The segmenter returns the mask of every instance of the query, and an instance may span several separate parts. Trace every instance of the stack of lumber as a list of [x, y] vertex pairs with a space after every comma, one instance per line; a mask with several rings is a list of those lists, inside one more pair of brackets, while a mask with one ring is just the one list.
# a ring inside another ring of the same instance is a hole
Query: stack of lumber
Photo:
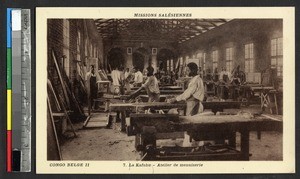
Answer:
[[[71, 120], [76, 121], [80, 121], [86, 118], [83, 109], [78, 100], [75, 96], [73, 91], [72, 90], [70, 81], [66, 74], [65, 70], [59, 67], [56, 56], [54, 51], [53, 50], [51, 54], [52, 56], [51, 60], [52, 58], [58, 77], [59, 81], [59, 85], [54, 87], [52, 86], [53, 82], [53, 79], [51, 79], [52, 74], [51, 76], [49, 73], [48, 90], [48, 96], [51, 92], [52, 94], [52, 99], [50, 96], [50, 100], [51, 104], [55, 104], [58, 111], [60, 110], [63, 105], [63, 109], [64, 107], [70, 116], [71, 114]], [[49, 90], [50, 87], [50, 92]]]

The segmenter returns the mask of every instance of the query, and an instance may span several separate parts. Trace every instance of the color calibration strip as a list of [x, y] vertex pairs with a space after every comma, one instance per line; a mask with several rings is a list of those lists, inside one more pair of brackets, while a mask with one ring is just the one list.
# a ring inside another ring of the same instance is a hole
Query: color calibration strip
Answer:
[[25, 10], [8, 8], [7, 11], [7, 172], [27, 172], [31, 171], [31, 43], [30, 10], [24, 9]]
[[11, 19], [11, 15], [12, 9], [8, 8], [7, 11], [7, 170], [8, 172], [12, 172], [12, 49], [11, 45], [12, 37]]

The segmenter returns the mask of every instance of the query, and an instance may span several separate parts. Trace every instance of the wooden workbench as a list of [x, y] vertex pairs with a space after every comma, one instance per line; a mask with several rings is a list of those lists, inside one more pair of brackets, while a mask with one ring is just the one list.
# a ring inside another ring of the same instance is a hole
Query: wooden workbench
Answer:
[[[149, 146], [155, 147], [150, 150], [150, 160], [228, 160], [249, 160], [249, 131], [277, 131], [282, 132], [282, 117], [277, 118], [275, 117], [270, 118], [265, 116], [258, 116], [254, 118], [247, 118], [243, 116], [237, 115], [209, 116], [193, 117], [195, 116], [178, 116], [178, 117], [161, 114], [152, 115], [148, 114], [131, 114], [130, 117], [131, 125], [135, 126], [136, 136], [136, 145], [137, 149], [145, 152], [149, 152]], [[182, 156], [174, 154], [171, 155], [170, 149], [168, 148], [170, 155], [158, 155], [165, 152], [155, 152], [155, 150], [162, 150], [160, 149], [155, 149], [157, 136], [160, 136], [160, 133], [164, 133], [181, 132], [187, 131], [192, 139], [199, 141], [200, 140], [220, 140], [229, 139], [229, 145], [233, 150], [227, 153], [198, 153], [199, 155], [190, 152]], [[239, 152], [235, 147], [236, 140], [235, 135], [236, 131], [241, 134], [241, 148]], [[155, 122], [150, 123], [148, 122], [155, 120]], [[144, 130], [146, 126], [147, 130]]]
[[265, 103], [269, 92], [270, 91], [274, 90], [274, 88], [270, 86], [264, 86], [260, 84], [249, 84], [241, 85], [223, 84], [218, 84], [217, 86], [216, 84], [217, 92], [217, 96], [223, 99], [224, 99], [225, 90], [227, 89], [228, 93], [234, 93], [227, 97], [230, 98], [235, 99], [240, 98], [240, 100], [247, 101], [249, 104], [252, 99], [253, 99], [254, 95], [254, 94], [258, 94], [259, 98], [261, 98], [261, 103], [262, 107]]
[[[184, 91], [185, 90], [179, 89], [181, 90], [175, 89], [177, 90], [160, 90], [160, 94], [163, 95], [170, 95], [168, 94], [178, 95], [182, 94]], [[147, 92], [144, 90], [142, 90], [140, 94], [145, 95], [147, 95]]]
[[98, 89], [100, 89], [99, 85], [105, 85], [103, 86], [107, 89], [107, 93], [109, 93], [109, 89], [111, 84], [111, 81], [107, 81], [109, 80], [105, 81], [99, 81], [95, 82], [98, 84]]
[[[149, 108], [153, 110], [165, 110], [174, 108], [178, 108], [184, 110], [185, 110], [187, 104], [183, 102], [171, 104], [166, 102], [154, 102], [150, 103], [146, 102], [147, 103], [110, 103], [109, 106], [109, 111], [112, 112], [120, 112], [121, 116], [121, 130], [124, 131], [126, 130], [126, 126], [125, 121], [126, 123], [126, 111], [130, 111], [132, 113], [137, 113], [140, 111], [144, 111], [149, 109]], [[219, 101], [215, 102], [214, 101], [210, 102], [202, 102], [204, 109], [212, 109], [212, 112], [216, 113], [218, 111], [223, 111], [223, 109], [238, 108], [240, 108], [241, 103], [240, 102], [232, 101], [228, 102], [224, 101]]]
[[[261, 108], [263, 112], [264, 111], [266, 107], [270, 107], [270, 111], [272, 115], [274, 113], [278, 114], [278, 112], [277, 95], [278, 91], [272, 86], [254, 86], [250, 87], [253, 92], [254, 93], [258, 93], [260, 100], [261, 104]], [[271, 96], [273, 96], [274, 100], [274, 102], [271, 102], [270, 97]], [[274, 103], [275, 109], [275, 111], [274, 112], [272, 108], [272, 107]]]
[[[166, 100], [177, 96], [178, 95], [173, 95], [175, 94], [171, 95], [161, 95], [160, 94], [159, 99], [160, 97], [159, 102], [166, 102]], [[139, 95], [139, 97], [142, 101], [143, 102], [148, 102], [149, 98], [149, 96], [147, 95]]]
[[[183, 109], [186, 107], [186, 103], [182, 102], [175, 103], [171, 104], [166, 102], [154, 102], [150, 103], [146, 102], [144, 103], [111, 103], [109, 107], [109, 110], [113, 112], [120, 111], [128, 111], [137, 112], [137, 109], [141, 109], [145, 110], [149, 108], [153, 109], [154, 110], [167, 109], [178, 108]], [[220, 111], [223, 111], [223, 109], [240, 108], [241, 102], [233, 101], [212, 101], [208, 102], [202, 102], [204, 109], [216, 109]]]
[[[160, 86], [159, 89], [162, 90], [183, 90], [183, 88], [179, 86]], [[138, 87], [134, 87], [130, 89], [134, 91], [140, 88]]]

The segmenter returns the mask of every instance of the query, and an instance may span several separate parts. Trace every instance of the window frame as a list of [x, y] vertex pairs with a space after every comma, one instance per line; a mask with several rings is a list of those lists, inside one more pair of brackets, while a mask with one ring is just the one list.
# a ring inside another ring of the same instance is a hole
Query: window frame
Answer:
[[[254, 49], [254, 44], [255, 43], [251, 42], [244, 45], [245, 54], [244, 59], [245, 57], [245, 73], [254, 73], [255, 71], [255, 63], [254, 52], [255, 54]], [[247, 65], [248, 64], [250, 65]]]
[[216, 70], [214, 69], [217, 68], [218, 68], [219, 55], [219, 51], [217, 50], [213, 50], [212, 53], [212, 69], [213, 67], [212, 71]]
[[[229, 47], [225, 49], [225, 62], [226, 70], [230, 72], [233, 70], [234, 56], [234, 47]], [[229, 65], [229, 69], [228, 67]]]
[[[282, 77], [283, 75], [283, 37], [275, 37], [277, 38], [272, 38], [270, 43], [271, 47], [271, 51], [270, 60], [271, 68], [276, 68], [276, 71], [277, 77]], [[274, 62], [275, 60], [275, 64]]]

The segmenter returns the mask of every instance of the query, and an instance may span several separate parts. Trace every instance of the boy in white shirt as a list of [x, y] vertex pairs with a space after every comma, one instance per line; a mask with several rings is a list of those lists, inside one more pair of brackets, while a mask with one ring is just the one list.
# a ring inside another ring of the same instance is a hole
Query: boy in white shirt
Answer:
[[140, 70], [136, 67], [135, 66], [135, 70], [134, 85], [137, 87], [141, 87], [141, 86], [143, 82], [143, 75]]
[[148, 103], [149, 102], [159, 102], [160, 98], [160, 93], [158, 81], [156, 77], [154, 75], [154, 68], [150, 66], [147, 69], [147, 79], [145, 83], [141, 85], [141, 87], [133, 93], [130, 97], [130, 98], [134, 98], [134, 97], [138, 96], [139, 92], [144, 88], [146, 91], [149, 97]]

